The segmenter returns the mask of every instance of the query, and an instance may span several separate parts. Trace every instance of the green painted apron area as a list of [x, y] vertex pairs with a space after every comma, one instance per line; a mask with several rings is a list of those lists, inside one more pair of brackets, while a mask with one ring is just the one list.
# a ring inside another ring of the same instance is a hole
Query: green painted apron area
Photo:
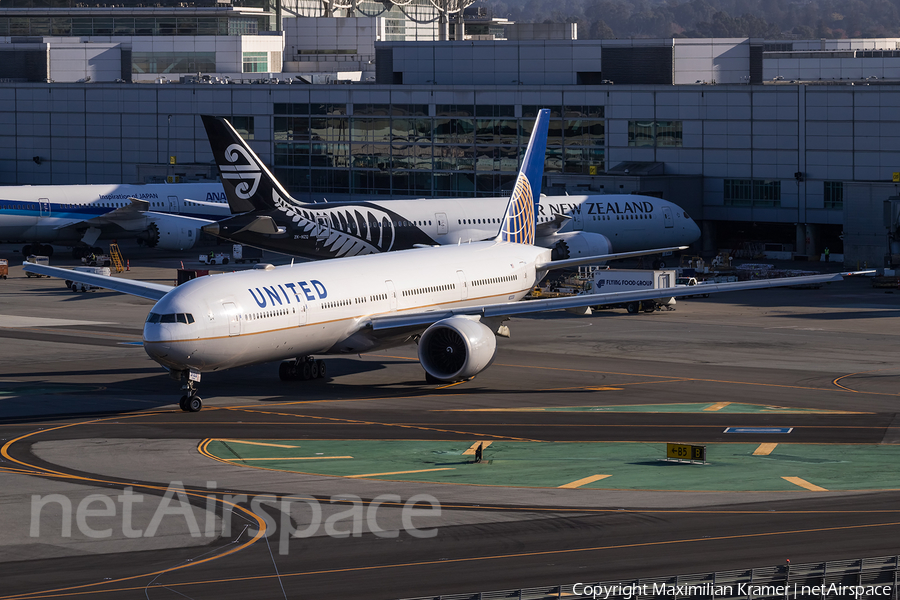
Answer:
[[737, 403], [720, 403], [725, 405], [719, 408], [718, 403], [678, 403], [676, 404], [648, 404], [601, 406], [533, 407], [485, 409], [453, 409], [447, 412], [627, 412], [650, 413], [691, 413], [708, 412], [736, 414], [861, 414], [849, 411], [784, 407], [775, 406]]
[[255, 445], [230, 440], [209, 442], [207, 452], [234, 465], [331, 476], [452, 484], [524, 487], [559, 487], [597, 475], [610, 476], [578, 486], [582, 489], [721, 491], [808, 491], [782, 478], [794, 477], [829, 491], [900, 489], [900, 446], [870, 445], [778, 444], [769, 456], [753, 456], [760, 444], [707, 444], [707, 465], [665, 462], [665, 443], [572, 443], [495, 441], [484, 449], [484, 462], [476, 464], [473, 456], [462, 454], [476, 442], [384, 440], [243, 440], [249, 442], [297, 446], [293, 448]]

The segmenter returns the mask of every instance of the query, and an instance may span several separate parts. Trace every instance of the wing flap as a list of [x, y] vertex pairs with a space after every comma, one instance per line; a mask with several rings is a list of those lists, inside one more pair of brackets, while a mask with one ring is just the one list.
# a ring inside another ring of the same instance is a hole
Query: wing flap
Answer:
[[503, 303], [466, 307], [448, 310], [406, 314], [395, 314], [372, 317], [367, 324], [375, 331], [382, 331], [390, 329], [412, 329], [416, 327], [426, 327], [437, 321], [456, 315], [480, 316], [484, 318], [507, 317], [557, 310], [613, 304], [636, 301], [714, 293], [803, 285], [818, 284], [839, 281], [845, 276], [864, 274], [869, 272], [850, 272], [785, 278], [665, 288], [600, 294], [590, 294], [566, 297]]
[[174, 288], [170, 286], [136, 280], [132, 280], [95, 274], [25, 262], [23, 264], [25, 272], [30, 272], [92, 285], [119, 292], [152, 300], [159, 300]]

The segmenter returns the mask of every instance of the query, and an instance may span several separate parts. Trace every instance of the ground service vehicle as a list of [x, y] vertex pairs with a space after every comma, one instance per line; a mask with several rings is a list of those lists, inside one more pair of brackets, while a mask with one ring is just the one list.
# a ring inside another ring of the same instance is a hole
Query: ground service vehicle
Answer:
[[229, 254], [225, 253], [212, 253], [208, 254], [199, 255], [199, 262], [203, 264], [214, 265], [227, 265], [231, 258]]
[[259, 263], [262, 258], [262, 250], [249, 246], [244, 246], [240, 244], [234, 244], [233, 246], [232, 253], [235, 263], [241, 264], [246, 262], [251, 263]]
[[0, 278], [7, 279], [8, 275], [8, 259], [0, 259]]
[[[601, 294], [671, 288], [675, 286], [676, 276], [675, 270], [609, 269], [599, 269], [592, 272], [592, 280], [585, 284], [584, 293], [589, 294]], [[630, 314], [660, 310], [664, 307], [668, 310], [674, 310], [675, 301], [672, 296], [668, 296], [663, 293], [659, 298], [639, 301], [631, 301], [615, 304], [592, 305], [591, 309], [616, 308], [625, 308]]]
[[[49, 257], [43, 256], [30, 255], [26, 258], [26, 262], [34, 264], [49, 266]], [[42, 277], [43, 275], [35, 273], [26, 272], [27, 277]]]

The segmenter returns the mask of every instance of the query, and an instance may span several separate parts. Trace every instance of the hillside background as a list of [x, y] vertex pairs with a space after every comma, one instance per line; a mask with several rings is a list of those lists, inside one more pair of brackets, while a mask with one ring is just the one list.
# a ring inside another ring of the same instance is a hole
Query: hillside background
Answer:
[[519, 22], [578, 22], [578, 39], [702, 37], [745, 37], [819, 39], [885, 37], [900, 37], [900, 0], [816, 0], [791, 2], [772, 0], [701, 0], [658, 2], [638, 0], [480, 0], [475, 6], [485, 6], [497, 17], [506, 17]]

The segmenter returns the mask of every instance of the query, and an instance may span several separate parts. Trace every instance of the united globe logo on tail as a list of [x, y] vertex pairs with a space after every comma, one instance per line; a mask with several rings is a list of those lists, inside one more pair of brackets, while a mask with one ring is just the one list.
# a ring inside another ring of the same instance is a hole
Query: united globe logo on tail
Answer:
[[539, 200], [545, 159], [550, 110], [541, 108], [538, 114], [506, 212], [497, 241], [534, 245], [535, 240], [536, 222], [536, 205]]
[[534, 198], [530, 184], [525, 174], [519, 174], [508, 209], [503, 230], [502, 241], [525, 244], [533, 244], [535, 239], [535, 227]]

